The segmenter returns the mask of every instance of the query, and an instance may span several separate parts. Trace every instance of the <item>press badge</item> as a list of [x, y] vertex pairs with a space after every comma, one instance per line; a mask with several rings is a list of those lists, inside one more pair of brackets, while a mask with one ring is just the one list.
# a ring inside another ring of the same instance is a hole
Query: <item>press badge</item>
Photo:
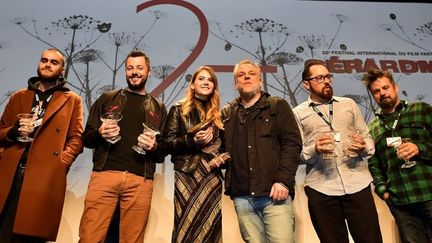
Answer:
[[334, 137], [333, 137], [336, 142], [340, 142], [341, 140], [341, 133], [339, 132], [335, 132]]
[[33, 126], [36, 127], [40, 126], [42, 124], [42, 120], [44, 119], [40, 118], [38, 119], [33, 122]]
[[386, 138], [387, 146], [389, 147], [393, 147], [401, 144], [402, 142], [402, 141], [401, 137], [388, 137]]

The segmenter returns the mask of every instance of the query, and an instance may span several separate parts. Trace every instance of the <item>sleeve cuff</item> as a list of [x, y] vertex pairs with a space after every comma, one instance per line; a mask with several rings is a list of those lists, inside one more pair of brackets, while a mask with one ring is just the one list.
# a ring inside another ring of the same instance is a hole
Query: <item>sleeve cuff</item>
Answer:
[[381, 186], [377, 186], [375, 189], [375, 191], [380, 198], [382, 198], [384, 194], [386, 191], [386, 186], [384, 185], [379, 185]]

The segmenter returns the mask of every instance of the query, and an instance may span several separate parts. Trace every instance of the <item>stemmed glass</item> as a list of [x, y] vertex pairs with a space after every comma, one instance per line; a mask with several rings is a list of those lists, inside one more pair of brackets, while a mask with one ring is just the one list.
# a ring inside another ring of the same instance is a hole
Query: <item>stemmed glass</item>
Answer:
[[335, 138], [336, 132], [334, 131], [326, 131], [324, 132], [320, 132], [318, 133], [317, 138], [321, 138], [326, 137], [330, 138], [330, 142], [322, 146], [329, 150], [333, 150], [329, 152], [323, 152], [322, 154], [322, 158], [326, 160], [329, 160], [334, 158], [337, 157], [335, 150], [336, 148], [336, 142]]
[[[30, 134], [27, 132], [20, 132], [20, 136], [16, 138], [18, 139], [17, 140], [24, 143], [28, 142], [32, 142], [33, 140], [34, 139], [29, 136]], [[30, 120], [32, 123], [33, 125], [33, 121], [35, 117], [35, 115], [30, 113], [22, 113], [17, 115], [18, 120]]]
[[[143, 127], [143, 133], [146, 132], [150, 133], [155, 137], [161, 133], [156, 129], [151, 128], [144, 123], [142, 123]], [[145, 150], [141, 147], [137, 145], [135, 145], [131, 147], [134, 150], [138, 153], [143, 155], [146, 154], [146, 150]]]
[[345, 151], [346, 155], [350, 158], [354, 158], [358, 157], [359, 154], [356, 152], [349, 149], [354, 144], [364, 139], [365, 137], [365, 133], [360, 130], [356, 129], [353, 129], [349, 135], [346, 143], [346, 147]]
[[219, 138], [215, 138], [217, 139], [213, 139], [200, 150], [203, 151], [205, 153], [213, 155], [215, 157], [217, 157], [219, 154], [219, 149], [221, 145], [221, 139]]
[[[416, 161], [412, 161], [409, 159], [405, 159], [398, 155], [398, 158], [404, 160], [404, 162], [401, 166], [402, 169], [407, 169], [412, 167], [416, 165]], [[398, 151], [400, 147], [403, 143], [407, 143], [411, 141], [410, 140], [409, 138], [403, 138], [398, 140], [397, 140], [393, 143], [393, 147]]]
[[[213, 139], [202, 148], [201, 151], [207, 154], [210, 154], [214, 157], [208, 163], [210, 167], [210, 168], [214, 168], [218, 167], [222, 164], [223, 164], [228, 160], [230, 159], [230, 154], [227, 152], [219, 153], [219, 149], [221, 146], [222, 140], [218, 137]], [[214, 126], [213, 124], [213, 129], [215, 129]]]
[[[122, 114], [118, 112], [108, 112], [103, 114], [102, 114], [100, 118], [103, 123], [107, 123], [113, 125], [118, 125], [118, 123], [122, 118]], [[106, 139], [109, 143], [114, 144], [120, 140], [121, 138], [121, 137], [118, 133], [116, 136]]]

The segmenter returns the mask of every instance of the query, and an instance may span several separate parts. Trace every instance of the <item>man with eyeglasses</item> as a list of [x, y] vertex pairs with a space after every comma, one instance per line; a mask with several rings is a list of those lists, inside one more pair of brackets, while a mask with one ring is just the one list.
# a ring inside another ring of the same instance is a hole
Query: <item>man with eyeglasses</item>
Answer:
[[299, 155], [301, 151], [301, 136], [293, 113], [287, 102], [282, 98], [271, 96], [261, 90], [262, 83], [260, 66], [252, 61], [244, 60], [237, 64], [234, 69], [235, 87], [238, 91], [240, 96], [222, 109], [222, 118], [224, 122], [225, 150], [230, 153], [232, 160], [227, 166], [225, 185], [225, 193], [230, 196], [234, 203], [239, 223], [241, 234], [244, 241], [257, 243], [266, 242], [294, 243], [294, 216], [292, 206], [294, 178], [299, 162]]
[[349, 243], [347, 224], [354, 242], [383, 242], [379, 226], [378, 217], [370, 186], [372, 179], [365, 159], [374, 155], [374, 142], [368, 132], [367, 126], [357, 105], [351, 98], [333, 96], [333, 90], [332, 86], [333, 76], [328, 70], [324, 61], [312, 59], [305, 62], [304, 69], [302, 74], [303, 86], [310, 94], [308, 100], [299, 105], [293, 109], [303, 136], [303, 148], [300, 159], [306, 164], [305, 191], [308, 198], [308, 206], [311, 219], [318, 237], [322, 243]]

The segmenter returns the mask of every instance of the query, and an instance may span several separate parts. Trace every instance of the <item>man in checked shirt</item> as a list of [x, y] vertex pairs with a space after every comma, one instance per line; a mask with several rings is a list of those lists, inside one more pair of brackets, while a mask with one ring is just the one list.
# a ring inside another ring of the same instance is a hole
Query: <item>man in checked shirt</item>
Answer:
[[390, 72], [372, 69], [363, 76], [364, 83], [381, 109], [376, 113], [376, 117], [369, 125], [370, 132], [375, 142], [376, 153], [369, 161], [369, 168], [374, 180], [376, 193], [387, 203], [396, 221], [403, 242], [432, 242], [430, 237], [432, 218], [432, 108], [429, 104], [422, 102], [415, 102], [411, 103], [399, 99], [398, 94], [399, 89]]

